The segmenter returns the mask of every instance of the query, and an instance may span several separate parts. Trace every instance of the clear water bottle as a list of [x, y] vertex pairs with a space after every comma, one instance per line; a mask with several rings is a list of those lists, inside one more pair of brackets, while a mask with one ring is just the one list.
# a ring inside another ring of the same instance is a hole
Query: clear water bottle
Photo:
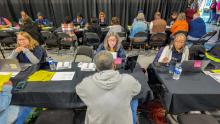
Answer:
[[176, 60], [175, 59], [171, 59], [170, 63], [169, 64], [169, 73], [172, 74], [174, 73], [175, 68], [176, 64]]
[[54, 60], [50, 57], [48, 57], [48, 62], [51, 70], [56, 70], [56, 64]]
[[173, 75], [173, 79], [175, 80], [179, 80], [182, 72], [182, 68], [178, 63], [175, 67]]

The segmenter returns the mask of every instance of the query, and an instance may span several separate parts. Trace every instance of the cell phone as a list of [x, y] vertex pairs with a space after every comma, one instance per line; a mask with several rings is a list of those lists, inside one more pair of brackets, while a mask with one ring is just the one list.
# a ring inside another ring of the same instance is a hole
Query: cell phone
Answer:
[[17, 83], [14, 90], [17, 91], [24, 89], [26, 87], [27, 83], [26, 81], [21, 81]]

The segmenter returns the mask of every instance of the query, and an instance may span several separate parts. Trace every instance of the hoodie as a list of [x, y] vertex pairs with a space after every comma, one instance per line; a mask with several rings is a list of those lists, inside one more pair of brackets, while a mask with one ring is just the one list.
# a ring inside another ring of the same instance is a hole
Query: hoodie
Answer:
[[199, 17], [200, 18], [197, 18], [189, 22], [189, 30], [188, 35], [189, 35], [195, 38], [201, 38], [205, 33], [206, 35], [206, 27], [205, 23], [203, 19]]
[[107, 71], [102, 71], [95, 74], [84, 79], [81, 83], [76, 86], [76, 92], [78, 95], [87, 106], [86, 118], [85, 119], [85, 124], [132, 124], [132, 116], [130, 104], [131, 101], [133, 96], [137, 95], [140, 91], [141, 87], [138, 81], [131, 76], [127, 74], [121, 74], [117, 71], [111, 70], [105, 70]]

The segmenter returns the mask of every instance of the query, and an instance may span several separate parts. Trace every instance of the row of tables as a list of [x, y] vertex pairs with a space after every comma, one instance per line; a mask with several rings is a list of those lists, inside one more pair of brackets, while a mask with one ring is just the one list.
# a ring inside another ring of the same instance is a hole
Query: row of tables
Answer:
[[[138, 80], [142, 86], [141, 91], [135, 98], [139, 100], [139, 102], [148, 102], [154, 99], [153, 93], [159, 92], [161, 100], [167, 111], [172, 114], [180, 114], [185, 112], [194, 111], [209, 111], [216, 110], [220, 108], [220, 83], [215, 80], [209, 76], [201, 72], [199, 73], [182, 74], [179, 80], [173, 80], [171, 75], [167, 72], [161, 71], [160, 67], [156, 66], [155, 64], [151, 64], [148, 69], [149, 81], [149, 86], [148, 84], [148, 80], [144, 73], [143, 73], [138, 65], [136, 67], [133, 73], [127, 71], [123, 69], [119, 69], [119, 73], [126, 73], [131, 74], [134, 78]], [[76, 94], [75, 87], [82, 79], [91, 75], [95, 73], [94, 71], [81, 71], [79, 67], [77, 67], [77, 63], [73, 63], [71, 69], [61, 71], [76, 71], [73, 79], [69, 81], [57, 81], [39, 82], [27, 83], [27, 85], [24, 89], [17, 91], [13, 91], [12, 101], [11, 104], [16, 105], [30, 106], [34, 107], [57, 108], [78, 108], [85, 107], [85, 105]], [[43, 67], [45, 70], [45, 66], [34, 65], [33, 66], [24, 71], [19, 73], [16, 77], [12, 78], [11, 79], [14, 85], [20, 81], [26, 80], [28, 76]], [[150, 86], [157, 83], [161, 84], [162, 88], [156, 89], [159, 91], [151, 90]]]
[[[32, 82], [30, 83], [28, 82], [25, 88], [21, 90], [17, 91], [13, 90], [12, 95], [13, 93], [11, 104], [15, 105], [30, 106], [34, 107], [55, 108], [78, 108], [85, 107], [85, 105], [76, 94], [75, 87], [78, 83], [82, 81], [82, 79], [91, 75], [95, 73], [95, 71], [81, 71], [79, 67], [77, 67], [77, 63], [73, 63], [71, 69], [64, 70], [60, 70], [63, 72], [70, 71], [75, 71], [75, 74], [72, 80], [66, 81], [59, 81], [37, 82]], [[153, 99], [153, 94], [148, 85], [147, 80], [144, 74], [138, 66], [132, 73], [123, 69], [119, 69], [120, 74], [121, 73], [129, 73], [136, 79], [140, 82], [141, 86], [142, 86], [141, 91], [136, 97], [135, 95], [135, 99], [139, 99], [140, 101], [151, 100]], [[12, 78], [11, 79], [15, 86], [17, 82], [21, 81], [26, 80], [28, 76], [41, 68], [48, 70], [47, 65], [46, 67], [41, 65], [33, 65], [33, 66], [29, 68], [23, 72], [20, 72], [16, 77]]]

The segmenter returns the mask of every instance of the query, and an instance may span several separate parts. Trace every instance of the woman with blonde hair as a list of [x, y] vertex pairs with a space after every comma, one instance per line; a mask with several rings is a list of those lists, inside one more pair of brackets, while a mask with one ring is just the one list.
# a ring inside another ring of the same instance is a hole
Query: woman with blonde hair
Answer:
[[8, 58], [11, 59], [16, 58], [21, 63], [29, 63], [36, 64], [45, 62], [46, 57], [46, 53], [44, 49], [40, 46], [39, 47], [39, 43], [35, 40], [26, 32], [21, 32], [17, 33], [17, 46], [16, 48], [11, 54]]
[[185, 32], [187, 33], [189, 29], [188, 24], [188, 22], [186, 20], [186, 14], [182, 12], [183, 13], [179, 13], [177, 18], [173, 25], [172, 26], [170, 30], [172, 33], [172, 35], [174, 35], [178, 32], [180, 31]]
[[107, 22], [105, 13], [102, 11], [100, 11], [99, 14], [99, 25], [102, 26], [107, 26]]
[[119, 36], [114, 32], [110, 32], [106, 37], [103, 43], [99, 45], [99, 46], [96, 51], [97, 54], [99, 52], [105, 50], [112, 52], [116, 52], [117, 55], [116, 56], [117, 58], [121, 58], [122, 60], [126, 58], [125, 50], [124, 49], [121, 44], [119, 40]]

